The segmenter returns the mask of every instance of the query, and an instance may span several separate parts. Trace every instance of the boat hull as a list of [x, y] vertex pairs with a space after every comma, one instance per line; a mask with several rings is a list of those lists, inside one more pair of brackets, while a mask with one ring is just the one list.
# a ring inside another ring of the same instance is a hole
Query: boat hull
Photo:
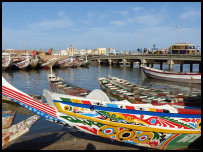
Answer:
[[[190, 126], [186, 125], [191, 123], [185, 121], [197, 120], [200, 124], [201, 119], [197, 118], [189, 118], [190, 116], [188, 114], [188, 118], [175, 117], [171, 116], [170, 118], [167, 114], [164, 116], [160, 116], [159, 113], [153, 113], [149, 114], [147, 110], [139, 114], [138, 110], [133, 114], [132, 110], [121, 110], [116, 109], [116, 105], [114, 106], [109, 104], [109, 107], [99, 106], [94, 105], [90, 100], [88, 104], [87, 99], [77, 98], [72, 99], [69, 95], [67, 99], [64, 95], [54, 97], [54, 94], [51, 98], [53, 99], [51, 104], [55, 106], [59, 112], [58, 116], [64, 121], [78, 129], [85, 132], [118, 141], [151, 148], [160, 149], [172, 150], [173, 149], [181, 149], [186, 148], [193, 142], [198, 139], [201, 135], [197, 133], [184, 133], [182, 126], [188, 127]], [[178, 128], [183, 131], [182, 133], [177, 129], [174, 128]], [[48, 99], [47, 96], [44, 92], [45, 97]]]
[[156, 70], [146, 67], [142, 67], [143, 70], [146, 76], [151, 78], [165, 80], [172, 81], [181, 82], [188, 83], [192, 83], [201, 84], [201, 74], [184, 74], [174, 73], [164, 72], [161, 70]]
[[42, 64], [41, 65], [43, 69], [49, 69], [54, 66], [57, 61], [57, 58], [53, 58], [51, 59], [47, 62]]
[[30, 63], [31, 68], [36, 68], [38, 66], [39, 60], [37, 59], [32, 59]]
[[5, 129], [2, 130], [2, 149], [6, 149], [5, 148], [12, 144], [22, 136], [29, 132], [30, 127], [39, 119], [40, 119], [40, 117], [36, 115], [34, 115], [27, 119], [22, 121], [15, 125], [13, 125], [9, 128]]

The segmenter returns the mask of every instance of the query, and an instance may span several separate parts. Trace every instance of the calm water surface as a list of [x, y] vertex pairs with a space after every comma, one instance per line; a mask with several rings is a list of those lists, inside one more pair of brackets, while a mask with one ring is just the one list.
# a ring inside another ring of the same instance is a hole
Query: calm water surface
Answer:
[[[146, 78], [142, 70], [135, 65], [134, 68], [129, 67], [117, 66], [100, 66], [91, 66], [88, 68], [63, 69], [53, 69], [53, 72], [57, 73], [61, 77], [65, 80], [81, 87], [89, 90], [100, 89], [100, 87], [97, 78], [100, 77], [106, 77], [107, 79], [107, 75], [115, 76], [129, 81], [137, 84], [146, 86], [154, 88], [169, 90], [175, 90], [189, 93], [192, 92], [201, 92], [201, 85], [193, 84], [182, 83], [167, 81]], [[42, 95], [43, 93], [43, 89], [51, 90], [47, 78], [47, 74], [51, 71], [47, 70], [43, 70], [39, 69], [41, 70], [19, 71], [2, 72], [3, 77], [11, 84], [15, 87], [24, 92], [29, 94]], [[47, 121], [42, 118], [37, 123], [33, 125], [29, 133], [22, 138], [35, 134], [40, 134], [52, 132], [65, 131], [69, 131], [70, 129], [51, 122]], [[19, 114], [17, 110], [17, 115], [16, 115], [14, 123], [16, 123], [26, 118], [30, 117], [29, 113], [27, 114]], [[184, 69], [183, 72], [189, 72], [189, 65], [184, 65]], [[173, 71], [179, 71], [180, 68], [179, 65], [174, 65]], [[194, 72], [198, 72], [199, 66], [194, 64], [193, 69]], [[3, 105], [3, 110], [8, 110], [13, 108]], [[168, 65], [163, 65], [163, 70], [168, 70]], [[154, 64], [154, 68], [159, 69], [159, 65]], [[15, 110], [15, 107], [12, 109]]]

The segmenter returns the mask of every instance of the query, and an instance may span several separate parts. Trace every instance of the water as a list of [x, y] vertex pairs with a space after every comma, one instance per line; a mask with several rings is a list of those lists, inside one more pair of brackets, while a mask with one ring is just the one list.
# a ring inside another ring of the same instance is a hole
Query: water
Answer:
[[[142, 70], [137, 67], [139, 66], [134, 66], [134, 68], [129, 67], [117, 66], [104, 66], [91, 66], [88, 68], [63, 69], [53, 69], [53, 72], [57, 73], [61, 77], [66, 81], [70, 82], [91, 91], [95, 89], [100, 89], [100, 87], [97, 78], [100, 77], [107, 77], [107, 75], [115, 76], [129, 81], [137, 84], [146, 86], [154, 88], [169, 90], [175, 90], [184, 92], [188, 93], [195, 92], [201, 92], [201, 85], [195, 84], [191, 84], [174, 82], [161, 80], [152, 79], [146, 78]], [[47, 70], [38, 69], [40, 70], [18, 71], [2, 72], [3, 77], [11, 84], [15, 87], [24, 92], [28, 94], [43, 95], [43, 89], [51, 90], [47, 78], [47, 74], [51, 71]], [[51, 122], [44, 120], [42, 117], [37, 123], [32, 126], [30, 132], [22, 138], [25, 138], [32, 135], [54, 132], [66, 131], [70, 131], [70, 129]], [[24, 113], [26, 114], [19, 114], [17, 110], [17, 112], [14, 123], [21, 121], [29, 117], [31, 115]], [[183, 72], [189, 72], [189, 65], [184, 65]], [[173, 71], [179, 71], [179, 65], [174, 65]], [[194, 65], [193, 70], [197, 73], [199, 68], [198, 65]], [[13, 109], [10, 107], [3, 105], [3, 110]], [[168, 65], [163, 65], [163, 69], [167, 71]], [[154, 64], [154, 68], [159, 69], [159, 65]], [[15, 110], [15, 107], [12, 108]]]

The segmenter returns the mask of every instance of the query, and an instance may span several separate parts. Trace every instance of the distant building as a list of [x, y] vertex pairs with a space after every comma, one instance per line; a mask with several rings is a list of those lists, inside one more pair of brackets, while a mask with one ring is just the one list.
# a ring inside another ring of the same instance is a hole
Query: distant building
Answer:
[[68, 50], [59, 50], [58, 55], [68, 55]]
[[115, 52], [115, 48], [109, 48], [108, 51], [109, 53], [114, 52]]
[[95, 48], [94, 54], [97, 55], [102, 55], [106, 54], [106, 48]]
[[6, 48], [5, 53], [10, 53], [11, 56], [24, 56], [29, 55], [30, 56], [34, 56], [33, 51], [34, 50], [17, 50], [11, 49], [7, 49]]
[[73, 55], [78, 54], [78, 52], [76, 48], [67, 48], [68, 52], [69, 57], [70, 56], [75, 56]]

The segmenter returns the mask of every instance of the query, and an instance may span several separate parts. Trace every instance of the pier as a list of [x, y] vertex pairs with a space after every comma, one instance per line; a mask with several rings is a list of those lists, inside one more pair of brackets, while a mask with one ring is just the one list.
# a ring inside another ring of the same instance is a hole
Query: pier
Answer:
[[190, 72], [194, 71], [193, 70], [193, 64], [199, 64], [199, 73], [201, 73], [201, 54], [158, 54], [138, 54], [134, 55], [118, 55], [100, 56], [96, 56], [88, 57], [88, 61], [91, 62], [96, 62], [99, 64], [105, 64], [110, 66], [114, 64], [118, 65], [123, 64], [124, 66], [126, 65], [130, 65], [132, 68], [134, 64], [139, 64], [139, 66], [144, 65], [153, 67], [154, 64], [160, 64], [160, 68], [162, 71], [163, 64], [168, 64], [169, 66], [169, 70], [172, 71], [174, 63], [175, 64], [180, 64], [180, 72], [184, 71], [183, 70], [183, 64], [190, 64]]

